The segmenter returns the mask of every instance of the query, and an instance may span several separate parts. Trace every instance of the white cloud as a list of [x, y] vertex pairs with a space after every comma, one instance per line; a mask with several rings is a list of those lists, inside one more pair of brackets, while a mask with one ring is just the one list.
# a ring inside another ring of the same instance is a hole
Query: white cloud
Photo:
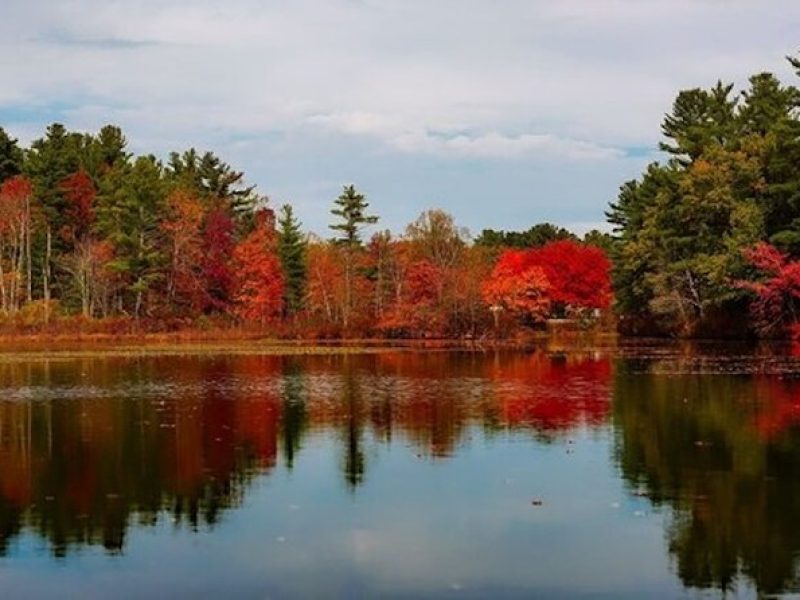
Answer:
[[[712, 84], [719, 78], [743, 83], [751, 72], [768, 69], [792, 77], [782, 57], [800, 48], [800, 4], [792, 0], [492, 0], [226, 0], [4, 0], [0, 12], [0, 120], [15, 134], [26, 136], [57, 116], [73, 127], [93, 129], [111, 120], [123, 126], [137, 149], [164, 149], [194, 145], [241, 157], [252, 178], [268, 190], [280, 179], [280, 189], [306, 189], [308, 180], [363, 177], [379, 192], [390, 189], [382, 161], [386, 154], [418, 158], [417, 179], [474, 176], [432, 166], [439, 159], [487, 161], [480, 187], [500, 187], [498, 163], [528, 161], [531, 170], [564, 168], [561, 189], [546, 188], [531, 176], [525, 183], [537, 189], [508, 188], [503, 195], [517, 202], [542, 196], [565, 210], [589, 210], [585, 193], [598, 171], [587, 165], [613, 163], [615, 176], [641, 166], [628, 161], [624, 147], [656, 147], [659, 123], [678, 88]], [[599, 219], [616, 186], [597, 178], [593, 213], [584, 220]], [[264, 156], [276, 161], [283, 155], [306, 161], [289, 182]], [[465, 212], [474, 199], [459, 185]], [[439, 178], [437, 188], [455, 188]], [[240, 140], [250, 140], [244, 153]]]
[[351, 112], [322, 115], [311, 115], [305, 120], [312, 125], [319, 125], [326, 128], [352, 134], [362, 134], [382, 136], [389, 135], [395, 135], [402, 131], [402, 126], [396, 119], [384, 115], [366, 112]]
[[625, 153], [612, 147], [606, 147], [586, 141], [563, 138], [548, 134], [525, 133], [516, 135], [509, 135], [494, 131], [479, 134], [456, 132], [433, 133], [423, 130], [414, 130], [413, 125], [405, 126], [396, 118], [374, 113], [354, 112], [325, 115], [312, 115], [306, 120], [309, 124], [348, 134], [372, 136], [394, 149], [411, 154], [430, 154], [453, 158], [486, 158], [495, 159], [516, 158], [531, 155], [548, 158], [563, 158], [573, 160], [598, 160], [623, 157]]
[[27, 102], [87, 94], [109, 105], [131, 105], [145, 109], [165, 127], [174, 112], [217, 111], [213, 124], [237, 128], [295, 125], [316, 114], [390, 115], [404, 124], [404, 133], [460, 128], [486, 135], [499, 131], [540, 134], [607, 145], [654, 143], [658, 122], [678, 87], [712, 83], [717, 77], [742, 79], [754, 69], [782, 67], [781, 57], [795, 48], [800, 8], [790, 0], [721, 2], [710, 0], [511, 0], [500, 4], [486, 0], [472, 2], [407, 0], [366, 1], [302, 0], [291, 3], [230, 0], [226, 3], [182, 0], [33, 2], [6, 0], [0, 20], [0, 44], [7, 58], [0, 66], [5, 82], [0, 103]]
[[414, 153], [418, 152], [436, 154], [447, 156], [475, 158], [513, 158], [532, 154], [538, 156], [548, 158], [564, 158], [572, 160], [592, 160], [618, 158], [625, 154], [616, 148], [605, 147], [585, 141], [566, 139], [546, 134], [522, 134], [514, 137], [493, 132], [474, 136], [465, 134], [461, 134], [450, 137], [433, 135], [426, 133], [407, 133], [390, 140], [391, 144], [402, 151]]

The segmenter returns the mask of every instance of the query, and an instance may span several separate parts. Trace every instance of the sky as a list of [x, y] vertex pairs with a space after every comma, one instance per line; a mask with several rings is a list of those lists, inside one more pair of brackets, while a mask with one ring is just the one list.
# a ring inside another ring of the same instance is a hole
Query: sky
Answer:
[[784, 56], [800, 51], [800, 3], [796, 0], [229, 0], [1, 0], [0, 11], [0, 125], [25, 144], [42, 135], [45, 125], [57, 121], [74, 130], [95, 131], [108, 122], [123, 127], [132, 151], [166, 157], [171, 150], [211, 150], [245, 174], [275, 206], [291, 201], [306, 228], [327, 236], [331, 204], [344, 184], [352, 183], [365, 193], [382, 227], [398, 232], [427, 208], [442, 208], [477, 235], [482, 228], [523, 229], [547, 220], [580, 232], [604, 225], [604, 211], [623, 181], [636, 177], [647, 163], [656, 159], [661, 121], [679, 89], [712, 85], [719, 79], [743, 86], [751, 74], [769, 70], [788, 83], [798, 83]]

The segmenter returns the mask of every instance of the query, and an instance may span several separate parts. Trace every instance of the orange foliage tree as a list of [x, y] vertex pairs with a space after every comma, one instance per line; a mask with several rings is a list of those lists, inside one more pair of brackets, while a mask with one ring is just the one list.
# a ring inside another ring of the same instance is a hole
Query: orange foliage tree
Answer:
[[203, 269], [203, 224], [205, 216], [205, 210], [201, 201], [193, 194], [180, 190], [172, 193], [167, 200], [168, 214], [159, 227], [166, 240], [169, 265], [167, 275], [167, 303], [172, 309], [182, 305], [190, 307], [193, 311], [201, 311], [209, 302], [205, 284]]
[[309, 245], [308, 252], [308, 285], [306, 307], [307, 316], [311, 319], [317, 328], [327, 329], [334, 326], [341, 321], [342, 312], [345, 300], [344, 266], [337, 248], [333, 244], [317, 242]]
[[32, 204], [33, 190], [31, 182], [25, 176], [16, 176], [6, 180], [0, 188], [0, 298], [3, 312], [15, 312], [22, 301], [25, 288], [27, 288], [27, 302], [31, 301], [31, 260]]
[[470, 335], [476, 335], [481, 331], [487, 329], [489, 318], [483, 296], [483, 282], [487, 280], [492, 270], [494, 253], [488, 248], [476, 246], [470, 246], [465, 248], [456, 267], [449, 272], [452, 279], [451, 305], [449, 321], [452, 332], [460, 332]]
[[263, 324], [276, 319], [281, 315], [283, 304], [283, 290], [284, 282], [279, 259], [276, 253], [276, 237], [273, 211], [261, 210], [256, 215], [256, 222], [254, 230], [234, 248], [233, 254], [234, 278], [234, 298], [235, 314], [244, 320], [258, 322]]

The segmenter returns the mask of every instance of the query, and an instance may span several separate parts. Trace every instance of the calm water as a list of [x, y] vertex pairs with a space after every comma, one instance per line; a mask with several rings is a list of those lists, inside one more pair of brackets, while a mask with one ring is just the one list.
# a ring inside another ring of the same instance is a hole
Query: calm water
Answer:
[[361, 597], [711, 597], [800, 592], [800, 379], [800, 360], [773, 352], [734, 349], [628, 349], [607, 352], [529, 353], [402, 352], [356, 356], [295, 357], [202, 356], [0, 361], [0, 594], [4, 597]]

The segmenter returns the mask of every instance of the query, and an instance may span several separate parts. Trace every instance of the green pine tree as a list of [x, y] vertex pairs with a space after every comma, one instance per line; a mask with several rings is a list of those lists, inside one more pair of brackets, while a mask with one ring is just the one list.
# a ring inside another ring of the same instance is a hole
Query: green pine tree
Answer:
[[284, 296], [284, 305], [287, 314], [292, 315], [302, 310], [304, 302], [307, 278], [306, 249], [306, 242], [300, 228], [300, 223], [294, 215], [291, 205], [285, 203], [281, 208], [279, 220], [278, 241], [278, 251], [285, 279]]
[[23, 153], [16, 140], [8, 135], [2, 127], [0, 127], [0, 183], [20, 173], [22, 168], [23, 157]]
[[167, 175], [173, 186], [196, 193], [210, 203], [222, 200], [226, 202], [234, 215], [252, 215], [259, 198], [254, 186], [244, 185], [244, 173], [235, 170], [210, 151], [201, 155], [193, 147], [181, 154], [174, 152], [170, 154], [167, 169]]
[[123, 303], [127, 310], [137, 317], [147, 310], [147, 292], [161, 279], [164, 259], [163, 250], [159, 243], [160, 238], [159, 225], [165, 212], [166, 186], [161, 163], [152, 156], [140, 156], [130, 166], [112, 171], [104, 181], [98, 197], [97, 226], [103, 236], [113, 244], [115, 251], [114, 269], [122, 275], [127, 283], [128, 298]]
[[368, 225], [377, 223], [379, 217], [367, 214], [368, 204], [364, 195], [358, 192], [352, 184], [344, 187], [342, 194], [335, 201], [335, 208], [331, 210], [332, 214], [340, 218], [341, 222], [328, 226], [333, 230], [342, 233], [335, 241], [343, 248], [345, 264], [345, 296], [343, 316], [343, 324], [346, 328], [349, 323], [352, 306], [352, 292], [354, 273], [355, 255], [363, 247], [360, 235], [361, 230]]

